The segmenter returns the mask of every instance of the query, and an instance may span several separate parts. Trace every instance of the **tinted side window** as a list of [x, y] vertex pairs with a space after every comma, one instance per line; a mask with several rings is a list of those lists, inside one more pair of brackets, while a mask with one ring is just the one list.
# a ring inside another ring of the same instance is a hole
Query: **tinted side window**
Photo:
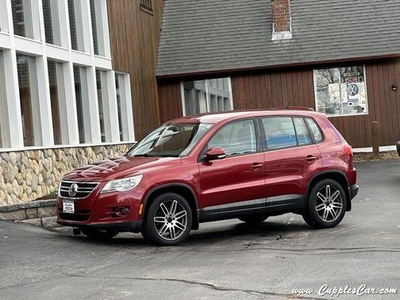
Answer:
[[268, 117], [262, 119], [262, 122], [266, 136], [266, 142], [268, 150], [290, 147], [297, 145], [296, 133], [295, 131], [293, 122], [291, 117]]
[[310, 118], [306, 118], [306, 120], [307, 124], [310, 129], [311, 133], [313, 136], [315, 142], [319, 142], [323, 140], [323, 135], [320, 128], [319, 127], [315, 121], [316, 120], [314, 120]]
[[293, 120], [295, 125], [297, 137], [297, 141], [298, 145], [307, 145], [312, 143], [312, 140], [310, 136], [309, 131], [305, 123], [304, 119], [299, 117], [294, 117]]
[[256, 137], [254, 125], [253, 120], [244, 120], [228, 124], [219, 130], [210, 140], [208, 144], [208, 148], [215, 147], [220, 147], [225, 149], [227, 156], [238, 155], [256, 152]]

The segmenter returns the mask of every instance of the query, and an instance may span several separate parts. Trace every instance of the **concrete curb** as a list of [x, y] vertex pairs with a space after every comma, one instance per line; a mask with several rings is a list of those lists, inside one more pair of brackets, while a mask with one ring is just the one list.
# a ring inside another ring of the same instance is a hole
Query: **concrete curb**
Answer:
[[0, 220], [5, 221], [26, 223], [35, 226], [41, 227], [47, 230], [62, 233], [67, 235], [72, 233], [72, 229], [69, 227], [64, 227], [57, 223], [56, 210], [56, 204], [57, 200], [53, 199], [47, 200], [36, 200], [31, 202], [20, 204], [5, 206], [0, 207]]
[[52, 217], [56, 216], [56, 199], [50, 199], [48, 200], [39, 200], [26, 203], [0, 207], [0, 220], [9, 221], [19, 221], [35, 219], [40, 219]]

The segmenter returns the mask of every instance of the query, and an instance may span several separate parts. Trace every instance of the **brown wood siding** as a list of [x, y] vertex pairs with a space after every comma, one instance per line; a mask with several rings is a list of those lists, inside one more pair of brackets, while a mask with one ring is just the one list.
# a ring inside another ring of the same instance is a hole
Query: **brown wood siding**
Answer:
[[182, 116], [182, 99], [181, 92], [180, 83], [176, 83], [168, 85], [159, 85], [159, 95], [160, 105], [159, 103], [161, 121], [164, 122], [171, 119]]
[[284, 72], [241, 76], [231, 78], [233, 99], [235, 109], [257, 108], [267, 108], [285, 106], [300, 106], [315, 107], [313, 87], [313, 75], [312, 71], [296, 71], [289, 73]]
[[158, 46], [163, 7], [163, 0], [152, 0], [153, 15], [140, 9], [140, 1], [124, 0], [107, 0], [110, 35], [110, 39], [113, 70], [131, 74], [131, 84], [133, 107], [134, 122], [136, 139], [140, 139], [145, 133], [159, 125], [160, 121], [156, 77], [155, 78], [157, 64]]
[[[371, 125], [373, 121], [377, 121], [379, 125], [379, 145], [384, 146], [392, 146], [400, 137], [400, 60], [391, 60], [384, 62], [369, 63], [365, 65], [368, 103], [368, 115], [337, 117], [330, 117], [331, 121], [353, 147], [371, 147]], [[231, 77], [234, 109], [256, 108], [269, 108], [289, 105], [294, 106], [303, 106], [315, 108], [315, 99], [312, 69], [279, 72], [271, 72], [263, 74], [244, 75]], [[398, 84], [398, 91], [391, 91], [391, 84]]]

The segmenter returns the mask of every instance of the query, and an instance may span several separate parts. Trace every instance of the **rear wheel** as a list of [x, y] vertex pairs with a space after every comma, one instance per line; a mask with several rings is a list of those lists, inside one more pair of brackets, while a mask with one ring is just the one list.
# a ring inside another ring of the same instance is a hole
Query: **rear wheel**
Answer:
[[334, 227], [340, 223], [344, 216], [346, 209], [346, 195], [342, 186], [337, 181], [330, 179], [324, 179], [317, 183], [310, 192], [306, 210], [303, 214], [303, 219], [311, 226], [315, 228], [329, 228]]
[[113, 230], [101, 230], [92, 228], [88, 228], [84, 227], [85, 228], [79, 228], [81, 232], [85, 235], [90, 239], [95, 240], [106, 240], [110, 239], [114, 237], [118, 234], [118, 232]]
[[239, 220], [243, 221], [244, 222], [248, 225], [251, 226], [255, 226], [260, 224], [265, 221], [268, 217], [267, 215], [261, 215], [255, 214], [257, 215], [248, 215], [240, 217], [239, 216]]
[[189, 234], [192, 224], [192, 212], [188, 203], [182, 196], [174, 193], [167, 193], [159, 196], [152, 202], [146, 215], [142, 232], [143, 236], [150, 242], [154, 244], [170, 246], [177, 245], [186, 239]]

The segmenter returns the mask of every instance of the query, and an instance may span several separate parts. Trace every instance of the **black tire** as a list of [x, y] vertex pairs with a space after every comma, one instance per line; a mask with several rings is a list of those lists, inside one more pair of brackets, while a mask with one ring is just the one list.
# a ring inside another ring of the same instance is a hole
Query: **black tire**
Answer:
[[170, 246], [174, 246], [179, 244], [187, 238], [190, 232], [192, 225], [192, 212], [190, 207], [186, 200], [180, 195], [173, 193], [167, 193], [159, 196], [151, 203], [145, 218], [142, 231], [143, 236], [150, 242], [157, 245]]
[[324, 179], [317, 183], [311, 190], [308, 197], [307, 207], [303, 214], [303, 218], [307, 224], [315, 228], [329, 228], [337, 226], [342, 220], [345, 214], [347, 205], [347, 201], [345, 192], [342, 186], [337, 181], [330, 179]]
[[255, 226], [259, 225], [266, 220], [269, 216], [267, 215], [262, 215], [256, 214], [254, 215], [248, 215], [240, 217], [239, 216], [239, 220], [240, 220], [244, 222], [248, 225], [251, 226]]
[[110, 230], [101, 230], [93, 228], [87, 227], [82, 227], [84, 228], [79, 228], [82, 233], [90, 239], [92, 240], [101, 241], [112, 239], [114, 237], [118, 234], [118, 231]]

